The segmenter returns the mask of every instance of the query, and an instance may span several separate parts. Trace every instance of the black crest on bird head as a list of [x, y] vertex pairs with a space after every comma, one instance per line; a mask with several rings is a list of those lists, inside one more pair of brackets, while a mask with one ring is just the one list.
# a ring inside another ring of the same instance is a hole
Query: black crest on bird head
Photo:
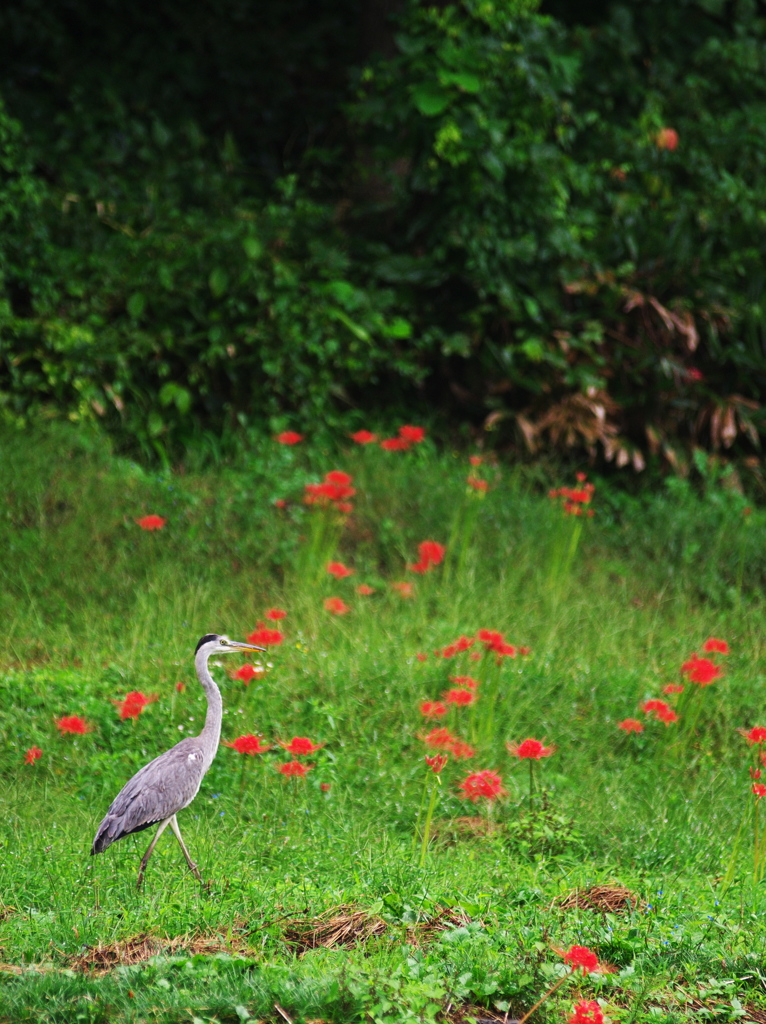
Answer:
[[199, 641], [195, 649], [195, 656], [199, 649], [204, 645], [210, 642], [219, 640], [219, 635], [215, 634], [205, 634]]

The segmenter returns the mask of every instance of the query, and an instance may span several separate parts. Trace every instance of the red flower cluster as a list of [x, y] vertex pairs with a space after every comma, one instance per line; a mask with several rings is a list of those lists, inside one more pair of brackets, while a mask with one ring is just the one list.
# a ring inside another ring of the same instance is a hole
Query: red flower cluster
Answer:
[[448, 755], [436, 755], [430, 756], [426, 755], [424, 759], [427, 764], [435, 774], [439, 774], [447, 764], [448, 760]]
[[484, 479], [469, 475], [466, 479], [467, 486], [477, 492], [483, 494], [487, 492], [489, 488], [489, 483]]
[[495, 653], [499, 657], [506, 657], [515, 658], [517, 652], [515, 646], [505, 641], [503, 634], [496, 630], [480, 629], [477, 635], [478, 639], [484, 644], [486, 649]]
[[295, 756], [303, 756], [308, 755], [322, 748], [326, 744], [322, 743], [315, 744], [310, 739], [303, 737], [293, 737], [289, 743], [278, 741], [280, 746]]
[[258, 622], [256, 630], [247, 636], [247, 642], [254, 645], [263, 647], [276, 646], [281, 645], [284, 639], [284, 634], [279, 630], [268, 627], [262, 622]]
[[137, 719], [147, 705], [157, 700], [159, 695], [145, 695], [139, 691], [131, 691], [122, 702], [116, 701], [112, 702], [119, 708], [119, 716], [121, 720], [132, 719]]
[[304, 440], [304, 435], [298, 433], [294, 431], [284, 431], [277, 435], [275, 439], [276, 439], [278, 443], [289, 446], [292, 446]]
[[453, 643], [446, 646], [439, 652], [434, 652], [437, 656], [439, 655], [445, 658], [451, 658], [470, 649], [475, 644], [475, 639], [461, 634]]
[[399, 428], [397, 437], [381, 440], [380, 447], [388, 451], [406, 451], [414, 444], [418, 444], [424, 440], [426, 432], [424, 428], [411, 425], [404, 425]]
[[751, 789], [756, 798], [759, 799], [766, 796], [766, 784], [760, 783], [753, 783]]
[[426, 718], [433, 719], [442, 717], [447, 713], [448, 709], [445, 704], [439, 701], [423, 701], [420, 705], [420, 713]]
[[472, 704], [478, 699], [476, 694], [472, 689], [452, 688], [447, 691], [442, 695], [447, 704], [453, 704], [457, 706], [467, 706]]
[[445, 546], [433, 540], [422, 541], [418, 546], [419, 557], [418, 562], [407, 566], [408, 570], [422, 574], [427, 572], [431, 567], [439, 565], [443, 561], [446, 550]]
[[308, 505], [333, 506], [341, 513], [348, 514], [353, 510], [353, 505], [347, 500], [355, 495], [356, 491], [352, 484], [352, 475], [339, 470], [332, 470], [326, 474], [323, 483], [305, 485], [304, 503]]
[[721, 639], [710, 637], [705, 642], [703, 645], [703, 650], [707, 653], [719, 653], [725, 655], [729, 654], [729, 646], [727, 642]]
[[368, 585], [369, 584], [362, 583], [355, 588], [357, 593], [362, 596], [369, 596], [375, 593], [375, 589]]
[[688, 661], [683, 663], [681, 669], [682, 673], [688, 676], [690, 681], [701, 686], [706, 686], [711, 684], [723, 674], [722, 669], [707, 658], [701, 658], [694, 652]]
[[28, 765], [32, 765], [43, 756], [42, 749], [36, 746], [32, 746], [25, 752], [24, 763]]
[[567, 1024], [603, 1024], [604, 1020], [603, 1013], [597, 1001], [591, 1000], [580, 999], [573, 1006], [573, 1013], [567, 1019]]
[[351, 609], [340, 597], [329, 597], [324, 602], [324, 608], [333, 615], [342, 615], [348, 613]]
[[152, 514], [135, 520], [136, 524], [142, 529], [146, 531], [153, 531], [161, 529], [165, 526], [167, 519], [158, 515]]
[[475, 690], [479, 686], [479, 681], [469, 676], [462, 675], [458, 676], [450, 676], [449, 680], [456, 685], [466, 687], [471, 690]]
[[377, 436], [373, 433], [367, 430], [360, 430], [350, 435], [349, 435], [356, 444], [365, 445], [373, 443], [377, 441]]
[[755, 726], [748, 732], [743, 729], [738, 730], [745, 738], [750, 746], [766, 744], [766, 727], [759, 726]]
[[577, 945], [573, 945], [566, 951], [561, 953], [564, 961], [572, 967], [574, 971], [581, 970], [585, 973], [589, 973], [596, 972], [599, 968], [598, 955], [587, 947]]
[[457, 760], [464, 759], [470, 759], [474, 757], [477, 751], [469, 744], [459, 739], [455, 739], [450, 748], [453, 755]]
[[57, 727], [61, 735], [68, 734], [84, 734], [92, 731], [93, 727], [84, 718], [74, 715], [62, 717], [54, 720]]
[[652, 714], [658, 720], [668, 725], [677, 721], [679, 716], [676, 713], [666, 702], [659, 699], [650, 699], [643, 702], [640, 706], [640, 710], [646, 714]]
[[239, 753], [253, 756], [264, 753], [270, 749], [270, 745], [262, 743], [261, 738], [252, 734], [245, 734], [230, 742], [224, 740], [224, 745], [233, 749]]
[[391, 587], [399, 593], [402, 598], [412, 598], [414, 595], [414, 588], [412, 584], [406, 581], [402, 581], [398, 582], [392, 582]]
[[534, 760], [538, 760], [551, 755], [555, 752], [556, 746], [545, 747], [543, 742], [532, 738], [528, 738], [518, 744], [514, 743], [507, 743], [506, 748], [511, 755], [521, 759]]
[[617, 727], [627, 733], [635, 732], [636, 733], [640, 733], [644, 731], [644, 726], [639, 719], [631, 718], [626, 718], [626, 719], [618, 723]]
[[328, 573], [337, 579], [345, 578], [354, 574], [354, 570], [348, 567], [341, 562], [337, 561], [331, 561], [326, 567]]
[[265, 618], [271, 621], [279, 621], [287, 617], [287, 612], [281, 609], [274, 608], [268, 610], [265, 614]]
[[421, 737], [424, 742], [428, 746], [438, 749], [450, 750], [456, 759], [469, 759], [475, 756], [475, 750], [470, 745], [451, 733], [447, 728], [441, 727], [433, 728], [425, 737]]
[[465, 778], [459, 787], [463, 792], [462, 797], [476, 803], [480, 799], [494, 800], [501, 796], [505, 795], [500, 775], [492, 770], [486, 769], [471, 773]]
[[261, 676], [265, 673], [263, 668], [246, 664], [241, 667], [232, 673], [232, 678], [240, 680], [247, 686], [252, 679]]
[[295, 760], [278, 765], [276, 770], [287, 777], [305, 777], [309, 771], [313, 769], [314, 765], [304, 764]]
[[684, 692], [684, 684], [678, 684], [670, 683], [662, 688], [662, 693], [665, 695], [670, 695], [679, 694]]
[[593, 510], [585, 507], [589, 505], [592, 499], [595, 488], [592, 483], [586, 482], [586, 475], [582, 473], [577, 473], [577, 480], [580, 486], [575, 488], [563, 487], [549, 491], [549, 497], [554, 500], [558, 498], [563, 498], [563, 508], [565, 515], [584, 515], [593, 516]]

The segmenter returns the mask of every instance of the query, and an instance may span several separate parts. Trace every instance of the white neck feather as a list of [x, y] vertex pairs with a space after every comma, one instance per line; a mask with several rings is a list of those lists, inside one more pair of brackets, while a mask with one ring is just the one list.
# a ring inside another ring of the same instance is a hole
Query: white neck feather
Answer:
[[205, 692], [207, 700], [207, 712], [204, 726], [199, 738], [202, 743], [205, 760], [205, 772], [209, 767], [216, 754], [220, 739], [223, 709], [222, 697], [219, 689], [211, 675], [208, 666], [209, 653], [202, 647], [195, 656], [195, 666], [199, 681]]

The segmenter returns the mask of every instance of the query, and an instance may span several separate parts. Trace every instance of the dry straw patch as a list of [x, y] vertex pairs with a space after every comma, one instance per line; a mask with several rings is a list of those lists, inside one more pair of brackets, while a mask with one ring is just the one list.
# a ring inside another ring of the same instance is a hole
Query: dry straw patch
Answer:
[[125, 941], [86, 947], [86, 951], [70, 960], [69, 965], [72, 969], [87, 972], [104, 973], [118, 966], [135, 964], [144, 962], [157, 955], [177, 955], [182, 953], [212, 955], [219, 953], [235, 954], [245, 952], [241, 945], [226, 940], [219, 934], [190, 936], [185, 936], [169, 939], [143, 933]]
[[640, 897], [625, 887], [618, 885], [596, 885], [585, 889], [579, 888], [573, 890], [564, 896], [557, 899], [554, 903], [562, 910], [585, 909], [596, 912], [618, 914], [639, 909], [644, 905]]
[[[381, 937], [391, 930], [401, 936], [401, 930], [391, 925], [378, 915], [349, 904], [330, 909], [312, 920], [298, 919], [287, 922], [283, 930], [283, 937], [300, 955], [312, 949], [321, 948], [351, 947], [375, 937]], [[408, 926], [406, 930], [407, 941], [414, 946], [424, 945], [437, 933], [467, 924], [470, 920], [467, 915], [452, 908], [446, 907], [414, 925]]]

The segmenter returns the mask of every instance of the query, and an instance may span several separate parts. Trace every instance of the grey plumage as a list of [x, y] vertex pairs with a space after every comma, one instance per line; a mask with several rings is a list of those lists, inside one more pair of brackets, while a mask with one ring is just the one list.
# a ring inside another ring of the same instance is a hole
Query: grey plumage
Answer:
[[195, 653], [195, 665], [200, 683], [205, 691], [208, 706], [205, 724], [199, 736], [186, 738], [139, 770], [126, 784], [112, 803], [98, 829], [92, 845], [91, 854], [103, 853], [113, 842], [158, 824], [158, 831], [141, 861], [137, 883], [140, 888], [146, 865], [157, 841], [166, 827], [170, 825], [179, 842], [190, 869], [201, 882], [201, 877], [182, 840], [175, 815], [190, 804], [199, 790], [202, 779], [213, 761], [219, 744], [223, 708], [221, 694], [208, 669], [208, 658], [215, 653], [230, 653], [236, 651], [262, 651], [263, 648], [230, 640], [224, 636], [209, 633], [199, 641]]

